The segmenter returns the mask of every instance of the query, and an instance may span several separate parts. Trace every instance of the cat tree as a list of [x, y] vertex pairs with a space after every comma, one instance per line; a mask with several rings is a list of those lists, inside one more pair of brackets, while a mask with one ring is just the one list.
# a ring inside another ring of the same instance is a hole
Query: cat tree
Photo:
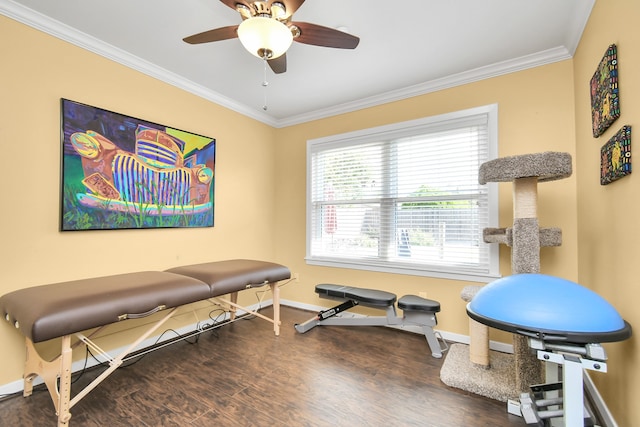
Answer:
[[[500, 158], [482, 164], [479, 173], [479, 184], [486, 184], [492, 182], [513, 182], [513, 226], [509, 228], [488, 228], [483, 231], [483, 238], [486, 243], [499, 243], [511, 247], [512, 274], [529, 273], [540, 273], [540, 247], [561, 246], [562, 234], [560, 228], [539, 228], [537, 214], [537, 183], [557, 180], [569, 177], [572, 173], [571, 158], [569, 153], [545, 152]], [[504, 362], [504, 355], [497, 367], [493, 364], [489, 351], [488, 328], [470, 319], [470, 331], [469, 362], [466, 368], [448, 369], [445, 375], [445, 366], [441, 372], [441, 378], [445, 384], [503, 401], [527, 390], [529, 386], [543, 381], [542, 365], [528, 347], [526, 337], [514, 334], [514, 365]], [[505, 381], [493, 378], [489, 371], [499, 369], [514, 371], [515, 382], [505, 390]], [[480, 286], [467, 286], [462, 290], [461, 298], [469, 303]], [[499, 390], [493, 389], [493, 383]]]

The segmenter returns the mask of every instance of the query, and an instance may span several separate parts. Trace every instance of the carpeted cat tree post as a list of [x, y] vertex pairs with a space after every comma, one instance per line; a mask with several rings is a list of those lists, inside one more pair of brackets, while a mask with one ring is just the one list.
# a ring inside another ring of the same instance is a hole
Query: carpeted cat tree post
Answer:
[[[538, 273], [540, 269], [540, 247], [561, 246], [562, 234], [559, 228], [539, 228], [537, 214], [537, 183], [563, 179], [572, 174], [571, 157], [568, 153], [545, 152], [501, 158], [486, 162], [480, 166], [479, 177], [480, 185], [492, 182], [513, 182], [513, 226], [509, 228], [488, 228], [483, 231], [483, 242], [505, 244], [511, 248], [512, 273]], [[542, 365], [528, 347], [526, 338], [514, 334], [514, 355], [489, 350], [489, 332], [487, 326], [469, 319], [470, 345], [452, 344], [441, 369], [441, 380], [447, 385], [502, 401], [517, 397], [530, 386], [544, 381]], [[462, 290], [461, 297], [466, 303], [471, 301], [481, 286], [467, 286]]]
[[[513, 182], [513, 204], [514, 220], [512, 229], [485, 229], [482, 234], [486, 243], [501, 243], [511, 247], [512, 274], [540, 272], [540, 247], [561, 245], [562, 237], [560, 228], [539, 228], [537, 216], [537, 187], [538, 183], [562, 179], [570, 176], [572, 172], [571, 156], [567, 153], [545, 152], [544, 153], [521, 155], [496, 159], [485, 163], [480, 167], [479, 176], [480, 185], [492, 182]], [[544, 381], [542, 366], [535, 354], [529, 349], [526, 336], [514, 335], [514, 346], [516, 381], [516, 389], [525, 392], [530, 386]]]

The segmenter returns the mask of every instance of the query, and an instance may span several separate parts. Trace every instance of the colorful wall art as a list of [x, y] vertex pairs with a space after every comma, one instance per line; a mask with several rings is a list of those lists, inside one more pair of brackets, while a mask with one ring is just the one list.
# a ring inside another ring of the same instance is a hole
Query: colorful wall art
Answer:
[[61, 103], [62, 174], [60, 231], [112, 229], [179, 228], [190, 227], [210, 227], [214, 226], [215, 139], [135, 118], [62, 98]]
[[597, 138], [620, 116], [618, 76], [618, 71], [617, 48], [615, 44], [611, 44], [607, 49], [604, 56], [600, 62], [590, 82], [592, 122], [592, 128], [593, 136]]
[[631, 156], [631, 126], [625, 125], [605, 144], [601, 147], [601, 174], [600, 181], [601, 185], [606, 185], [631, 173], [632, 169]]

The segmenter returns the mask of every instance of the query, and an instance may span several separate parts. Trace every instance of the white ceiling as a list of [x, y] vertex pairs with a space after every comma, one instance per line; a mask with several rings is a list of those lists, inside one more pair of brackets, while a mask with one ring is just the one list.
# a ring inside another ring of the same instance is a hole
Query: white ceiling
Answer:
[[[469, 82], [570, 58], [574, 53], [595, 0], [352, 0], [306, 0], [292, 19], [334, 28], [343, 27], [362, 40], [355, 50], [334, 49], [294, 43], [287, 53], [287, 73], [277, 75], [268, 70], [266, 91], [263, 86], [264, 68], [262, 61], [245, 51], [238, 39], [191, 46], [182, 41], [183, 37], [218, 27], [239, 24], [241, 19], [238, 13], [216, 0], [0, 0], [0, 13], [148, 74], [276, 127], [280, 127], [367, 107]], [[268, 109], [262, 110], [266, 92]]]

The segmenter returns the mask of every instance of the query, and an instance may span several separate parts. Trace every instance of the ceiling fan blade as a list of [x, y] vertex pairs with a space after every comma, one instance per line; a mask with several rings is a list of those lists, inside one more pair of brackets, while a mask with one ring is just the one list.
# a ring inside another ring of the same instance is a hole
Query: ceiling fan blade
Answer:
[[326, 47], [346, 49], [354, 49], [359, 43], [360, 39], [357, 37], [352, 35], [335, 29], [322, 26], [315, 24], [304, 22], [292, 22], [291, 24], [299, 28], [301, 34], [293, 39], [300, 43]]
[[196, 44], [212, 42], [236, 38], [238, 37], [237, 32], [238, 25], [223, 27], [207, 31], [186, 37], [183, 41], [190, 44]]
[[277, 58], [270, 60], [268, 60], [268, 64], [274, 73], [279, 74], [286, 72], [287, 64], [286, 58], [286, 54], [283, 54]]

